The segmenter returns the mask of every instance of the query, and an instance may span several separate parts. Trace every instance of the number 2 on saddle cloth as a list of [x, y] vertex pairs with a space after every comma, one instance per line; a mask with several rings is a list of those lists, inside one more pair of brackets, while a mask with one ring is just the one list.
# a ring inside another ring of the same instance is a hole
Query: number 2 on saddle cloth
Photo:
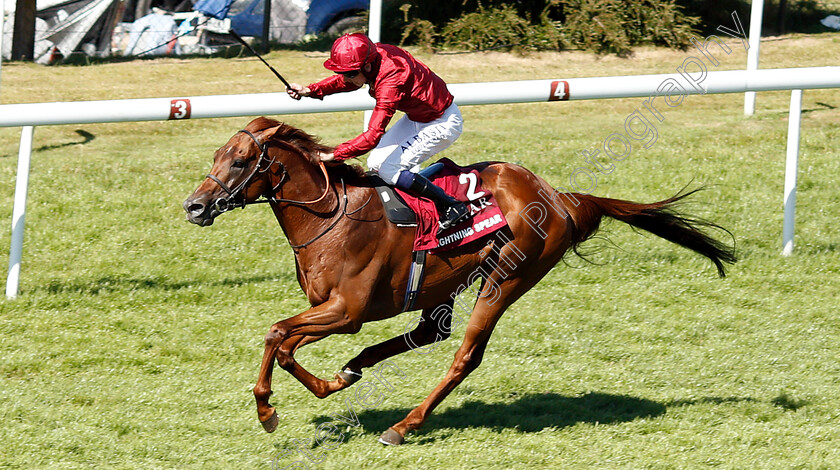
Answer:
[[443, 158], [433, 165], [442, 164], [442, 168], [429, 177], [432, 182], [457, 199], [466, 203], [471, 215], [469, 219], [439, 234], [438, 229], [439, 215], [433, 202], [396, 188], [399, 195], [417, 216], [417, 231], [413, 251], [427, 250], [433, 253], [458, 247], [491, 234], [508, 225], [492, 194], [480, 187], [480, 178], [477, 170], [460, 167], [447, 158]]

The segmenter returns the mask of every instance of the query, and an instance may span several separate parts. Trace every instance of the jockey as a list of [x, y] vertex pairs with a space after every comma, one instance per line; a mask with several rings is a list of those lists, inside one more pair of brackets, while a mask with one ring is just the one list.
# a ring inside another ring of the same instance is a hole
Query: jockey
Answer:
[[[320, 155], [322, 161], [340, 161], [360, 156], [369, 151], [368, 166], [390, 185], [413, 192], [434, 202], [440, 215], [440, 230], [445, 230], [468, 218], [470, 214], [465, 204], [457, 200], [417, 172], [420, 164], [448, 147], [461, 135], [463, 124], [461, 114], [445, 82], [425, 65], [401, 48], [381, 43], [374, 44], [364, 33], [343, 35], [334, 42], [329, 59], [324, 62], [324, 67], [337, 74], [305, 87], [295, 83], [291, 83], [287, 93], [297, 101], [303, 96], [320, 99], [329, 94], [357, 90], [365, 84], [369, 84], [369, 93], [376, 101], [367, 130], [355, 138], [334, 148], [334, 152]], [[404, 112], [404, 116], [386, 132], [386, 128], [396, 110]]]

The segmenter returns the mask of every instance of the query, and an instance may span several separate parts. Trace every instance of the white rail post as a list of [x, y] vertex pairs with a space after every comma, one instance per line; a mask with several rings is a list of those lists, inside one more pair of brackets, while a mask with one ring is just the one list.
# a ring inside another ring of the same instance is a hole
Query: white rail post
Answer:
[[786, 160], [784, 195], [783, 249], [782, 254], [787, 257], [792, 254], [794, 246], [794, 231], [796, 196], [801, 117], [802, 90], [796, 89], [791, 92]]
[[[380, 42], [381, 38], [381, 24], [382, 0], [370, 0], [368, 36], [374, 43]], [[372, 115], [372, 111], [367, 109], [364, 113], [363, 122], [363, 130], [367, 130], [370, 119]]]
[[20, 144], [14, 204], [13, 208], [11, 246], [9, 257], [9, 268], [6, 285], [6, 297], [11, 300], [17, 297], [19, 290], [20, 267], [22, 256], [26, 204], [34, 128], [33, 126], [26, 126], [22, 128]]
[[4, 29], [5, 9], [5, 0], [0, 0], [0, 79], [2, 76], [3, 48]]
[[[747, 72], [758, 70], [761, 32], [762, 26], [764, 0], [752, 0], [750, 21], [748, 58], [747, 65]], [[744, 115], [753, 115], [755, 111], [755, 106], [756, 92], [752, 91], [745, 92]]]
[[370, 3], [368, 37], [374, 42], [380, 42], [381, 38], [381, 24], [382, 4], [382, 0], [371, 0]]

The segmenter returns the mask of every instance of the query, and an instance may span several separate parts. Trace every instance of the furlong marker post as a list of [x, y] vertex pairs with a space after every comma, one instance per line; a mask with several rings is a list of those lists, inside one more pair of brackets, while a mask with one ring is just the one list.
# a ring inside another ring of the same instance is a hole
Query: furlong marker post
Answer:
[[[682, 82], [682, 94], [690, 95], [699, 94], [741, 93], [750, 91], [799, 90], [807, 89], [840, 88], [840, 67], [823, 67], [705, 72], [691, 84], [685, 83], [686, 78], [676, 73], [668, 74], [453, 84], [449, 87], [458, 105], [494, 104], [661, 96], [667, 94], [657, 91], [667, 81]], [[7, 127], [210, 118], [243, 116], [297, 114], [369, 110], [373, 108], [374, 101], [364, 89], [355, 92], [328, 96], [323, 100], [294, 100], [285, 93], [254, 94], [120, 100], [0, 105], [0, 127]], [[20, 223], [15, 219], [15, 230], [21, 230], [21, 236], [12, 238], [10, 259], [19, 258], [22, 251], [22, 235], [26, 195], [25, 186], [15, 192], [15, 208], [21, 208]], [[19, 189], [23, 172], [28, 177], [31, 140], [25, 128], [21, 140], [21, 154], [18, 172]], [[18, 270], [10, 268], [6, 291], [9, 298], [16, 296], [18, 291]]]
[[[5, 7], [5, 0], [0, 0], [0, 84], [2, 81], [2, 70], [4, 39], [5, 34], [4, 33]], [[2, 91], [2, 86], [0, 86], [0, 91]], [[0, 98], [2, 95], [0, 92]], [[0, 102], [2, 102], [1, 98]]]
[[[747, 72], [757, 71], [759, 64], [760, 40], [761, 36], [763, 14], [764, 0], [752, 0], [751, 7], [749, 38], [749, 45], [747, 61]], [[756, 94], [754, 90], [745, 92], [744, 115], [753, 115], [755, 111]]]
[[[372, 42], [376, 43], [380, 42], [381, 21], [382, 9], [381, 0], [373, 0], [370, 2], [369, 19], [368, 36]], [[363, 117], [363, 131], [368, 130], [368, 125], [372, 116], [372, 110], [365, 110]]]

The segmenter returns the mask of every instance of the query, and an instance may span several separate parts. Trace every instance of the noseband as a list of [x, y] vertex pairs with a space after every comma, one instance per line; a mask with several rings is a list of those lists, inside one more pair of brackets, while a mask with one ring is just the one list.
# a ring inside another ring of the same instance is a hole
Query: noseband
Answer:
[[[283, 164], [274, 157], [269, 158], [267, 154], [268, 142], [261, 144], [253, 133], [244, 129], [239, 131], [249, 136], [257, 146], [260, 151], [259, 159], [256, 166], [242, 183], [232, 189], [224, 182], [212, 173], [205, 176], [218, 184], [221, 189], [227, 193], [227, 197], [219, 197], [212, 206], [221, 214], [239, 207], [243, 208], [249, 204], [273, 202], [282, 202], [296, 204], [313, 204], [323, 200], [326, 196], [330, 187], [329, 176], [323, 163], [319, 163], [326, 181], [324, 193], [317, 199], [310, 201], [299, 201], [287, 199], [276, 198], [276, 191], [286, 180], [288, 172]], [[275, 164], [279, 166], [280, 179], [271, 189], [271, 196], [249, 202], [245, 201], [244, 191], [257, 174], [262, 174], [268, 171]]]

